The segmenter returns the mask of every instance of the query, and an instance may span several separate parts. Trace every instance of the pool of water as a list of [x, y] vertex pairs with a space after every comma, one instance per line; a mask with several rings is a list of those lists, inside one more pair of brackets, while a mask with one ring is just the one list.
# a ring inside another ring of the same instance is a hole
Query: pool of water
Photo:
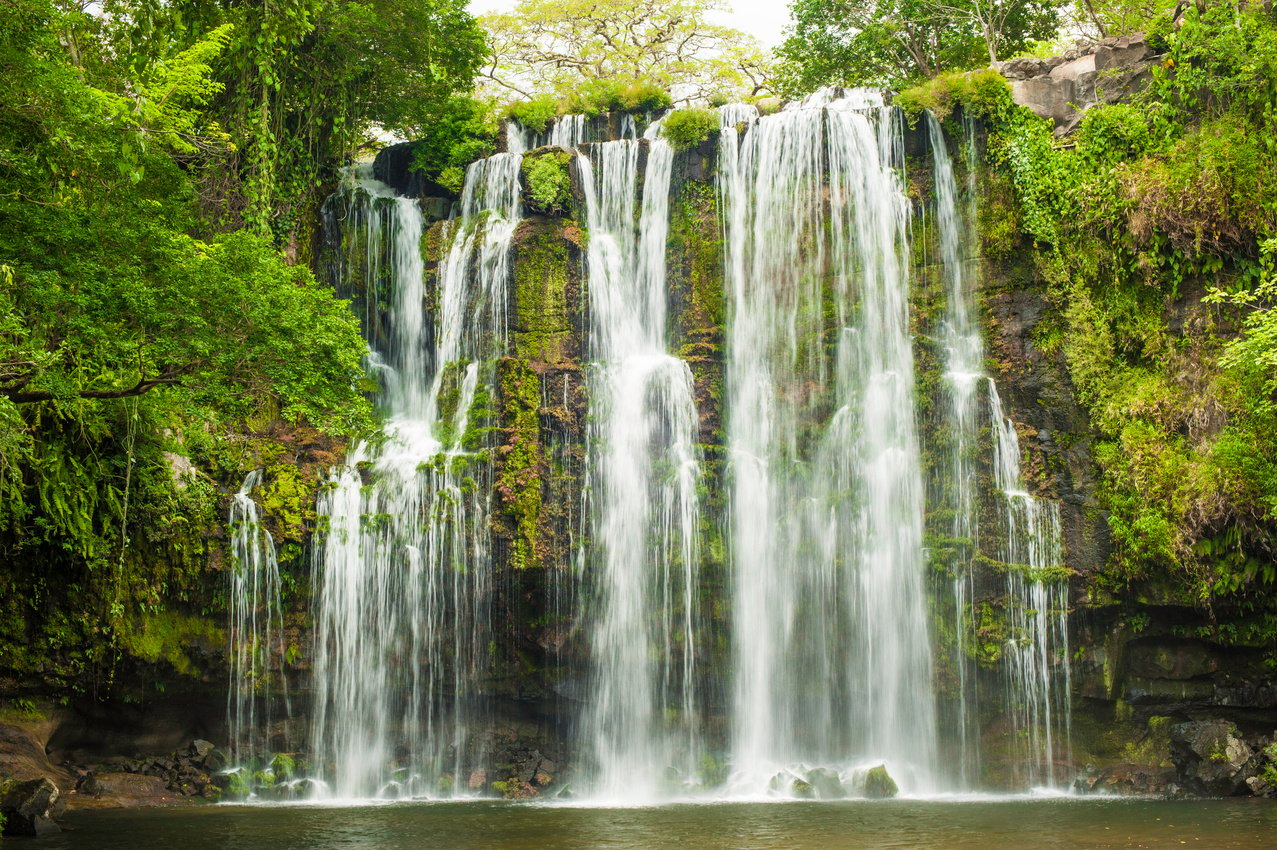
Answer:
[[71, 812], [64, 818], [65, 833], [37, 843], [40, 848], [177, 848], [181, 850], [260, 848], [271, 850], [330, 848], [365, 850], [502, 848], [506, 850], [549, 850], [556, 848], [745, 848], [760, 850], [803, 848], [1051, 848], [1246, 848], [1277, 847], [1277, 803], [1260, 800], [1175, 801], [1083, 798], [919, 801], [920, 800], [679, 804], [640, 808], [615, 808], [507, 803], [497, 801], [335, 806], [231, 805], [168, 809]]

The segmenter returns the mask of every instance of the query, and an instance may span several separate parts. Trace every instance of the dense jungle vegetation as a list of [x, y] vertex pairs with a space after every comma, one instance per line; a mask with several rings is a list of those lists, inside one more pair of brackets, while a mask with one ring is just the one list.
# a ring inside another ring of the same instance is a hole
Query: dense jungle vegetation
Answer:
[[1213, 619], [1221, 602], [1231, 611], [1216, 622], [1219, 638], [1246, 640], [1275, 633], [1270, 597], [1277, 571], [1273, 558], [1277, 515], [1277, 445], [1273, 428], [1277, 386], [1277, 316], [1271, 308], [1277, 285], [1277, 195], [1273, 195], [1277, 123], [1277, 27], [1269, 9], [1217, 5], [1202, 12], [1189, 8], [1179, 29], [1171, 29], [1169, 15], [1149, 21], [1150, 36], [1165, 53], [1148, 89], [1130, 102], [1093, 107], [1069, 140], [1053, 139], [1051, 124], [1012, 104], [1005, 80], [991, 72], [943, 75], [901, 94], [897, 102], [909, 109], [929, 108], [943, 116], [958, 105], [989, 125], [988, 153], [995, 170], [982, 225], [985, 252], [1011, 262], [1027, 258], [1056, 309], [1036, 341], [1044, 350], [1063, 355], [1077, 396], [1090, 414], [1114, 552], [1093, 592], [1096, 598], [1134, 593], [1150, 602], [1203, 605]]
[[[1277, 528], [1277, 195], [1277, 29], [1270, 6], [1224, 3], [1186, 7], [1176, 27], [1168, 0], [1084, 0], [1075, 9], [1050, 0], [894, 0], [869, 6], [848, 0], [795, 0], [793, 30], [773, 56], [739, 31], [711, 23], [712, 0], [523, 0], [512, 13], [475, 19], [462, 0], [102, 0], [0, 0], [0, 655], [6, 676], [37, 675], [54, 687], [108, 694], [118, 665], [161, 660], [186, 673], [191, 646], [216, 645], [221, 564], [215, 558], [225, 494], [250, 468], [295, 460], [299, 444], [330, 452], [373, 426], [357, 319], [307, 268], [319, 205], [344, 163], [375, 150], [390, 135], [421, 140], [416, 166], [446, 190], [459, 191], [467, 163], [496, 149], [498, 122], [509, 114], [534, 129], [562, 113], [696, 106], [669, 126], [686, 147], [715, 131], [703, 108], [733, 100], [800, 96], [826, 84], [891, 84], [907, 110], [980, 117], [988, 129], [983, 246], [993, 260], [1030, 267], [1058, 309], [1036, 342], [1062, 358], [1092, 424], [1115, 551], [1094, 591], [1255, 613], [1257, 619], [1220, 617], [1216, 629], [1277, 629], [1268, 612]], [[1079, 33], [1103, 37], [1142, 30], [1166, 57], [1138, 101], [1093, 109], [1070, 139], [1011, 102], [1008, 85], [995, 71], [965, 72], [1028, 50], [1048, 55]], [[295, 527], [282, 534], [295, 558], [311, 495], [295, 473], [281, 474], [270, 497]]]

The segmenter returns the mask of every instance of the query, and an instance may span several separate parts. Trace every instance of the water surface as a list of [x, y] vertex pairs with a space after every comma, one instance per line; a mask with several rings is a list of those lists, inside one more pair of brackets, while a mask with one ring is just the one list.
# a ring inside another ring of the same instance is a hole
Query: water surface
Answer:
[[74, 812], [66, 817], [67, 833], [39, 843], [40, 848], [162, 848], [237, 850], [241, 848], [375, 850], [502, 848], [506, 850], [559, 850], [563, 848], [748, 848], [754, 850], [805, 848], [1097, 848], [1253, 848], [1277, 846], [1277, 805], [1263, 800], [1160, 801], [1120, 799], [1017, 799], [988, 801], [874, 801], [683, 804], [638, 808], [606, 808], [484, 802], [406, 803], [342, 807], [226, 805], [177, 809]]

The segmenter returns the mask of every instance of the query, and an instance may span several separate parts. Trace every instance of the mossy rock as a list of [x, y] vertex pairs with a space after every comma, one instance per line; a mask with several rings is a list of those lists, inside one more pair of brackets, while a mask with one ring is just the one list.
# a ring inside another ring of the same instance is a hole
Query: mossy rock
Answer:
[[864, 796], [871, 799], [886, 799], [895, 797], [898, 793], [898, 787], [883, 764], [870, 769], [866, 775]]
[[569, 360], [575, 347], [569, 304], [573, 279], [572, 247], [562, 221], [538, 218], [525, 221], [516, 233], [514, 255], [514, 306], [512, 323], [514, 352], [520, 358], [544, 364], [560, 364]]

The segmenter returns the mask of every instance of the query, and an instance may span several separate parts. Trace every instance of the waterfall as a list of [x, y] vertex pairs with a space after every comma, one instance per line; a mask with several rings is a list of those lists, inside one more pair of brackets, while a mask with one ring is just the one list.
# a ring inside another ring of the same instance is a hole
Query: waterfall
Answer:
[[269, 533], [260, 525], [258, 508], [251, 494], [261, 484], [262, 470], [254, 470], [247, 475], [240, 489], [233, 497], [227, 522], [231, 533], [230, 607], [229, 632], [230, 686], [228, 690], [228, 709], [229, 759], [232, 766], [244, 766], [270, 755], [275, 714], [276, 688], [284, 704], [286, 720], [289, 715], [287, 683], [282, 671], [285, 649], [282, 615], [280, 574], [274, 543]]
[[923, 493], [913, 402], [913, 365], [908, 320], [908, 207], [899, 176], [899, 121], [874, 93], [856, 91], [843, 96], [827, 93], [750, 125], [742, 138], [724, 131], [723, 184], [730, 311], [727, 419], [729, 446], [735, 677], [732, 738], [733, 791], [758, 793], [803, 778], [811, 786], [811, 767], [837, 772], [845, 785], [856, 768], [884, 762], [906, 791], [928, 790], [936, 771], [936, 724], [921, 552]]
[[[904, 186], [902, 117], [875, 92], [826, 90], [771, 117], [741, 104], [721, 108], [717, 188], [723, 243], [722, 393], [724, 511], [716, 512], [718, 467], [701, 455], [703, 416], [689, 363], [677, 355], [679, 273], [667, 274], [668, 246], [683, 244], [670, 215], [686, 216], [683, 167], [656, 120], [639, 139], [632, 118], [610, 123], [615, 141], [584, 116], [562, 116], [542, 135], [507, 125], [507, 152], [469, 166], [457, 218], [440, 226], [443, 251], [435, 270], [424, 263], [422, 209], [359, 170], [325, 208], [325, 221], [342, 235], [334, 283], [359, 301], [385, 423], [381, 435], [354, 446], [320, 493], [314, 563], [313, 706], [309, 742], [320, 792], [334, 798], [470, 796], [487, 791], [496, 699], [481, 690], [503, 631], [497, 623], [493, 498], [498, 361], [505, 356], [523, 151], [546, 143], [573, 149], [580, 209], [564, 229], [583, 250], [586, 291], [584, 384], [590, 405], [580, 480], [581, 524], [567, 535], [576, 569], [545, 578], [548, 616], [565, 624], [553, 651], [579, 666], [553, 688], [571, 701], [578, 793], [609, 802], [649, 803], [717, 784], [724, 763], [728, 796], [858, 794], [869, 769], [883, 763], [906, 794], [975, 786], [990, 713], [1004, 716], [1020, 785], [1053, 783], [1054, 761], [1069, 741], [1067, 603], [1058, 504], [1030, 495], [1022, 479], [1018, 435], [984, 366], [973, 183], [961, 192], [939, 123], [926, 119], [934, 166], [935, 279], [945, 309], [924, 339], [911, 331], [912, 217]], [[228, 711], [244, 753], [265, 752], [260, 649], [281, 641], [277, 567], [250, 496], [260, 478], [249, 477], [231, 509], [238, 567], [233, 592], [234, 681]], [[937, 448], [927, 489], [915, 393], [914, 344], [934, 346], [939, 364]], [[955, 557], [929, 582], [923, 530], [930, 514], [930, 534], [946, 539]], [[997, 615], [999, 667], [983, 658], [978, 616]], [[933, 680], [950, 665], [958, 681], [942, 727]], [[540, 388], [542, 409], [571, 405], [566, 379]], [[969, 133], [966, 175], [972, 181], [974, 149]]]
[[1071, 682], [1067, 621], [1068, 581], [1062, 570], [1061, 529], [1059, 504], [1034, 497], [1024, 489], [1020, 471], [1020, 446], [1014, 423], [1004, 416], [995, 384], [990, 380], [989, 424], [994, 437], [994, 475], [1002, 498], [1003, 544], [1000, 558], [1006, 565], [1007, 618], [1004, 657], [1006, 669], [1006, 705], [1012, 720], [1011, 740], [1016, 744], [1022, 784], [1056, 786], [1055, 763], [1057, 747], [1068, 753], [1071, 728], [1070, 694]]
[[[470, 415], [494, 396], [493, 361], [504, 352], [511, 241], [520, 216], [519, 185], [520, 154], [510, 152], [476, 162], [467, 171], [460, 218], [447, 229], [451, 244], [438, 270], [433, 315], [426, 312], [425, 272], [421, 246], [424, 221], [418, 204], [363, 176], [347, 189], [349, 205], [360, 212], [347, 218], [366, 227], [354, 236], [367, 242], [368, 255], [387, 258], [388, 322], [386, 351], [374, 351], [370, 361], [383, 386], [380, 401], [387, 420], [382, 436], [355, 446], [319, 500], [321, 535], [315, 566], [314, 705], [310, 743], [318, 776], [333, 797], [452, 795], [474, 790], [469, 774], [482, 760], [481, 746], [472, 730], [484, 713], [476, 688], [488, 665], [490, 636], [491, 546], [488, 513], [493, 472], [482, 428], [471, 430]], [[365, 268], [366, 282], [378, 268]]]
[[[688, 364], [667, 352], [666, 248], [673, 149], [652, 130], [645, 141], [626, 139], [592, 145], [577, 158], [589, 229], [588, 282], [590, 292], [589, 387], [593, 415], [588, 457], [592, 549], [586, 556], [591, 646], [591, 687], [584, 722], [584, 742], [593, 763], [592, 795], [608, 800], [650, 801], [692, 783], [701, 755], [696, 645], [698, 635], [699, 503], [698, 416]], [[641, 206], [638, 197], [641, 160], [645, 158]]]
[[969, 639], [973, 629], [970, 613], [975, 595], [975, 573], [971, 560], [979, 545], [975, 447], [978, 425], [976, 413], [979, 386], [987, 379], [983, 369], [984, 346], [980, 328], [971, 321], [974, 305], [967, 257], [962, 254], [964, 246], [974, 246], [975, 235], [970, 226], [973, 217], [960, 215], [953, 167], [938, 120], [927, 112], [926, 123], [933, 160], [935, 220], [944, 285], [945, 313], [938, 335], [943, 361], [943, 383], [946, 406], [942, 423], [949, 440], [942, 489], [952, 518], [948, 531], [948, 548], [955, 553], [951, 582], [955, 628], [954, 665], [958, 680], [957, 718], [958, 786], [966, 788], [979, 769], [978, 718], [972, 707], [978, 705], [977, 683], [970, 661]]
[[976, 574], [971, 557], [980, 547], [974, 448], [980, 424], [976, 412], [982, 386], [987, 393], [987, 424], [991, 433], [994, 496], [1002, 527], [984, 536], [1000, 542], [996, 557], [1006, 566], [1005, 593], [1004, 703], [1011, 721], [1009, 734], [1017, 754], [1012, 767], [1025, 785], [1052, 784], [1055, 746], [1067, 747], [1069, 720], [1069, 661], [1067, 645], [1067, 581], [1059, 574], [1062, 561], [1059, 504], [1033, 497], [1025, 490], [1020, 471], [1020, 447], [1013, 421], [1004, 416], [996, 383], [983, 369], [984, 346], [980, 328], [970, 318], [975, 308], [970, 271], [976, 267], [960, 254], [963, 245], [976, 245], [974, 198], [974, 127], [966, 125], [967, 210], [959, 212], [957, 181], [939, 122], [929, 112], [926, 119], [934, 166], [935, 219], [945, 284], [945, 316], [939, 330], [947, 404], [943, 424], [948, 433], [947, 506], [953, 510], [950, 545], [961, 555], [953, 565], [952, 589], [955, 624], [955, 668], [958, 674], [959, 783], [967, 788], [979, 769], [978, 712], [982, 697], [977, 688], [969, 647], [978, 624], [974, 615]]
[[[521, 153], [546, 145], [562, 147], [570, 150], [579, 148], [583, 144], [601, 141], [593, 125], [595, 120], [584, 114], [568, 114], [556, 117], [545, 132], [531, 132], [514, 121], [507, 122], [507, 148], [510, 152]], [[621, 139], [637, 139], [637, 134], [634, 116], [624, 113], [619, 120], [619, 134]]]

